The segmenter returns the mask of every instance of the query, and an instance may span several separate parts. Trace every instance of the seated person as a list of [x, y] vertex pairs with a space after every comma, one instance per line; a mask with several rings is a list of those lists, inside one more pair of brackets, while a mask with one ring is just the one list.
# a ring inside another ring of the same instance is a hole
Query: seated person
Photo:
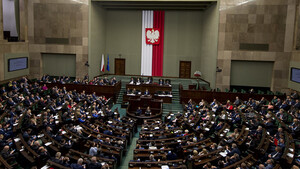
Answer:
[[148, 106], [146, 110], [145, 111], [145, 115], [147, 116], [151, 116], [152, 112], [151, 114], [151, 110], [149, 106]]
[[143, 83], [143, 79], [139, 77], [135, 83], [137, 85], [139, 85]]
[[156, 159], [155, 159], [153, 154], [150, 154], [149, 158], [150, 159], [145, 161], [147, 162], [156, 162]]
[[96, 156], [93, 156], [91, 159], [91, 161], [87, 161], [87, 165], [88, 163], [87, 168], [90, 169], [95, 169], [102, 168], [102, 167], [101, 163], [97, 162], [97, 160]]
[[127, 89], [126, 94], [132, 94], [132, 90], [128, 88]]
[[159, 85], [164, 85], [164, 83], [163, 79], [160, 79], [159, 81]]
[[273, 159], [275, 161], [279, 161], [279, 160], [281, 157], [282, 156], [281, 149], [278, 145], [275, 149], [275, 151], [271, 152], [268, 156], [269, 159]]
[[139, 106], [137, 110], [135, 113], [136, 116], [140, 116], [142, 114], [142, 110]]
[[145, 84], [152, 84], [152, 78], [150, 77], [149, 76], [146, 82], [145, 80]]
[[137, 93], [138, 95], [138, 90], [137, 92], [135, 88], [134, 88], [131, 93], [132, 94], [136, 95]]
[[85, 168], [83, 164], [83, 159], [81, 158], [79, 158], [77, 162], [78, 163], [72, 163], [71, 166], [72, 169], [84, 169]]
[[165, 85], [171, 85], [171, 81], [168, 79], [166, 80], [165, 81]]
[[168, 95], [172, 95], [172, 92], [170, 91], [165, 91], [165, 94]]
[[130, 80], [129, 84], [134, 84], [135, 82], [133, 76]]
[[142, 83], [142, 79], [140, 78], [138, 78], [136, 82], [136, 85], [140, 85]]
[[147, 88], [146, 91], [145, 90], [144, 95], [148, 96], [149, 95], [151, 94], [149, 92]]
[[215, 128], [215, 131], [218, 131], [222, 129], [223, 127], [223, 122], [219, 122]]

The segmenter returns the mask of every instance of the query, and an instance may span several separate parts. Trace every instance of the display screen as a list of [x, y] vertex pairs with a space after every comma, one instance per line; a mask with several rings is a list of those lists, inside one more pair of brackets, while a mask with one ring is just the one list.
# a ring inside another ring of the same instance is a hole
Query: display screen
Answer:
[[290, 80], [294, 82], [300, 83], [300, 69], [296, 68], [291, 68], [291, 73]]
[[21, 57], [23, 58], [18, 58], [8, 59], [8, 72], [15, 71], [25, 69], [29, 68], [28, 67], [28, 57]]

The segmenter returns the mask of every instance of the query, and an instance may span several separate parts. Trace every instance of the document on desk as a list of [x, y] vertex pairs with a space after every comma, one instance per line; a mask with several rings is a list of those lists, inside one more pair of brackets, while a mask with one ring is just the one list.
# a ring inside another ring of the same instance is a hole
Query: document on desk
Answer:
[[163, 165], [162, 164], [161, 169], [169, 169], [169, 166], [167, 165]]

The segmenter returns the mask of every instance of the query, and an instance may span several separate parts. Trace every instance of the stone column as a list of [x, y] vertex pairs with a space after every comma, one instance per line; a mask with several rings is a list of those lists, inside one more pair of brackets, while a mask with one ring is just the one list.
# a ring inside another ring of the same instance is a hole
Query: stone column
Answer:
[[19, 1], [20, 5], [19, 4], [20, 8], [20, 40], [25, 40], [26, 42], [27, 38], [27, 28], [28, 18], [27, 20], [28, 16], [28, 0], [23, 0]]
[[0, 41], [2, 41], [4, 37], [3, 36], [3, 5], [2, 0], [0, 0]]

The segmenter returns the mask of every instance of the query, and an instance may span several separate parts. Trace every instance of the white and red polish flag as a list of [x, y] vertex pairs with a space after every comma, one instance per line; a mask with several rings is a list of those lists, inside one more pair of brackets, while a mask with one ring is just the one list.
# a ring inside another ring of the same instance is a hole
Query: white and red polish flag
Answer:
[[163, 59], [164, 25], [164, 11], [163, 11], [144, 10], [146, 11], [142, 11], [142, 42], [141, 65], [141, 75], [152, 76], [162, 76], [163, 72]]
[[104, 54], [102, 54], [102, 58], [101, 63], [100, 71], [104, 72], [105, 71], [104, 64], [105, 64], [104, 61]]

